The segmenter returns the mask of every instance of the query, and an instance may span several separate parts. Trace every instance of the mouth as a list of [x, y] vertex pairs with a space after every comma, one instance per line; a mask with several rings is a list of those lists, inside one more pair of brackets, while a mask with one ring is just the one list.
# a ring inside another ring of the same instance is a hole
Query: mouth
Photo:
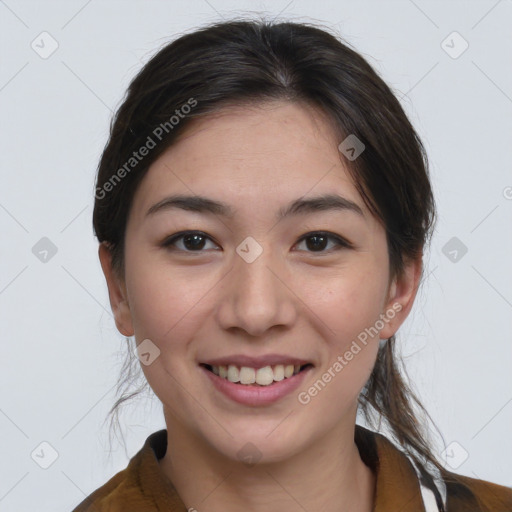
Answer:
[[201, 363], [200, 365], [210, 372], [217, 376], [234, 384], [238, 384], [244, 386], [258, 386], [262, 387], [271, 385], [284, 380], [289, 379], [313, 367], [312, 363], [302, 364], [282, 364], [270, 365], [259, 368], [255, 368], [246, 366], [240, 366], [232, 364], [226, 365], [213, 365]]

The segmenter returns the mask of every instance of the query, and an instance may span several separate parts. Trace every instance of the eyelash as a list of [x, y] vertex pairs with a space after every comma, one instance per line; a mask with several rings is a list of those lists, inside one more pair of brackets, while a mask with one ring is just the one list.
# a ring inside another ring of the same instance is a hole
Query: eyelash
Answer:
[[[183, 231], [175, 234], [165, 239], [161, 246], [170, 250], [175, 250], [187, 253], [201, 253], [206, 251], [200, 250], [194, 251], [182, 249], [176, 249], [171, 247], [179, 240], [182, 239], [188, 235], [196, 235], [213, 241], [209, 236], [202, 232], [198, 231]], [[315, 236], [325, 237], [332, 240], [336, 243], [335, 251], [343, 249], [352, 249], [353, 245], [345, 239], [332, 233], [324, 231], [316, 231], [305, 234], [301, 237], [297, 243], [299, 243]], [[322, 254], [329, 253], [333, 250], [323, 250], [319, 251], [305, 251], [313, 254]]]

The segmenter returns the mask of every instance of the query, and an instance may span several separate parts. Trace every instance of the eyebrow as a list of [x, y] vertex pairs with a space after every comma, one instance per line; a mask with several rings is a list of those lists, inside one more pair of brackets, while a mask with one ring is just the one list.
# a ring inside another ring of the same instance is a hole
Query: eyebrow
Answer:
[[[172, 209], [179, 209], [201, 213], [212, 214], [222, 216], [228, 218], [233, 218], [237, 212], [232, 207], [224, 203], [203, 196], [173, 195], [163, 199], [149, 208], [145, 217], [153, 215], [158, 212], [166, 211]], [[359, 205], [348, 199], [335, 194], [327, 194], [305, 199], [300, 198], [292, 202], [284, 208], [279, 209], [276, 215], [276, 221], [294, 215], [300, 215], [322, 211], [337, 210], [353, 212], [364, 218], [364, 214]]]

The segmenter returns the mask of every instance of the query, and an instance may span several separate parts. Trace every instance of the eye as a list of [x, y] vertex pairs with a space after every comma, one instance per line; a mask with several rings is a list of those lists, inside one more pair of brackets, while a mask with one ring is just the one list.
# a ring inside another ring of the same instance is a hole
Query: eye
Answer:
[[[204, 233], [196, 231], [185, 231], [173, 235], [165, 240], [161, 245], [170, 250], [180, 250], [184, 252], [204, 252], [203, 250], [207, 241], [213, 241], [210, 237]], [[305, 235], [299, 240], [299, 244], [305, 242], [308, 252], [330, 252], [325, 250], [329, 240], [333, 242], [334, 246], [334, 250], [338, 250], [342, 248], [353, 248], [352, 244], [340, 236], [327, 232], [312, 232]], [[183, 245], [178, 247], [178, 241]]]
[[201, 252], [204, 247], [206, 239], [210, 240], [212, 239], [202, 232], [192, 231], [183, 232], [177, 233], [168, 238], [162, 243], [162, 247], [171, 248], [170, 250], [174, 250], [178, 241], [183, 241], [183, 248], [179, 247], [176, 249], [186, 252]]
[[[342, 248], [353, 248], [352, 244], [343, 238], [339, 236], [332, 233], [326, 232], [313, 232], [305, 235], [301, 238], [299, 242], [305, 241], [307, 249], [313, 249], [309, 252], [331, 252], [324, 250], [329, 240], [334, 241], [334, 250], [338, 250]], [[310, 243], [306, 242], [309, 240], [313, 241]]]

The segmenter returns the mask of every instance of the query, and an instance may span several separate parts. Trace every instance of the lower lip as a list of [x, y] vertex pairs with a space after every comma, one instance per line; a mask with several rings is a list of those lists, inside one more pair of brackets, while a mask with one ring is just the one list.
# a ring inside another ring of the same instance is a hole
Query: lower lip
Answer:
[[285, 396], [291, 393], [298, 388], [313, 367], [309, 366], [294, 376], [279, 381], [267, 386], [253, 385], [248, 385], [233, 383], [226, 379], [218, 376], [203, 366], [199, 366], [216, 388], [219, 391], [232, 400], [241, 404], [253, 406], [266, 405], [276, 402]]

